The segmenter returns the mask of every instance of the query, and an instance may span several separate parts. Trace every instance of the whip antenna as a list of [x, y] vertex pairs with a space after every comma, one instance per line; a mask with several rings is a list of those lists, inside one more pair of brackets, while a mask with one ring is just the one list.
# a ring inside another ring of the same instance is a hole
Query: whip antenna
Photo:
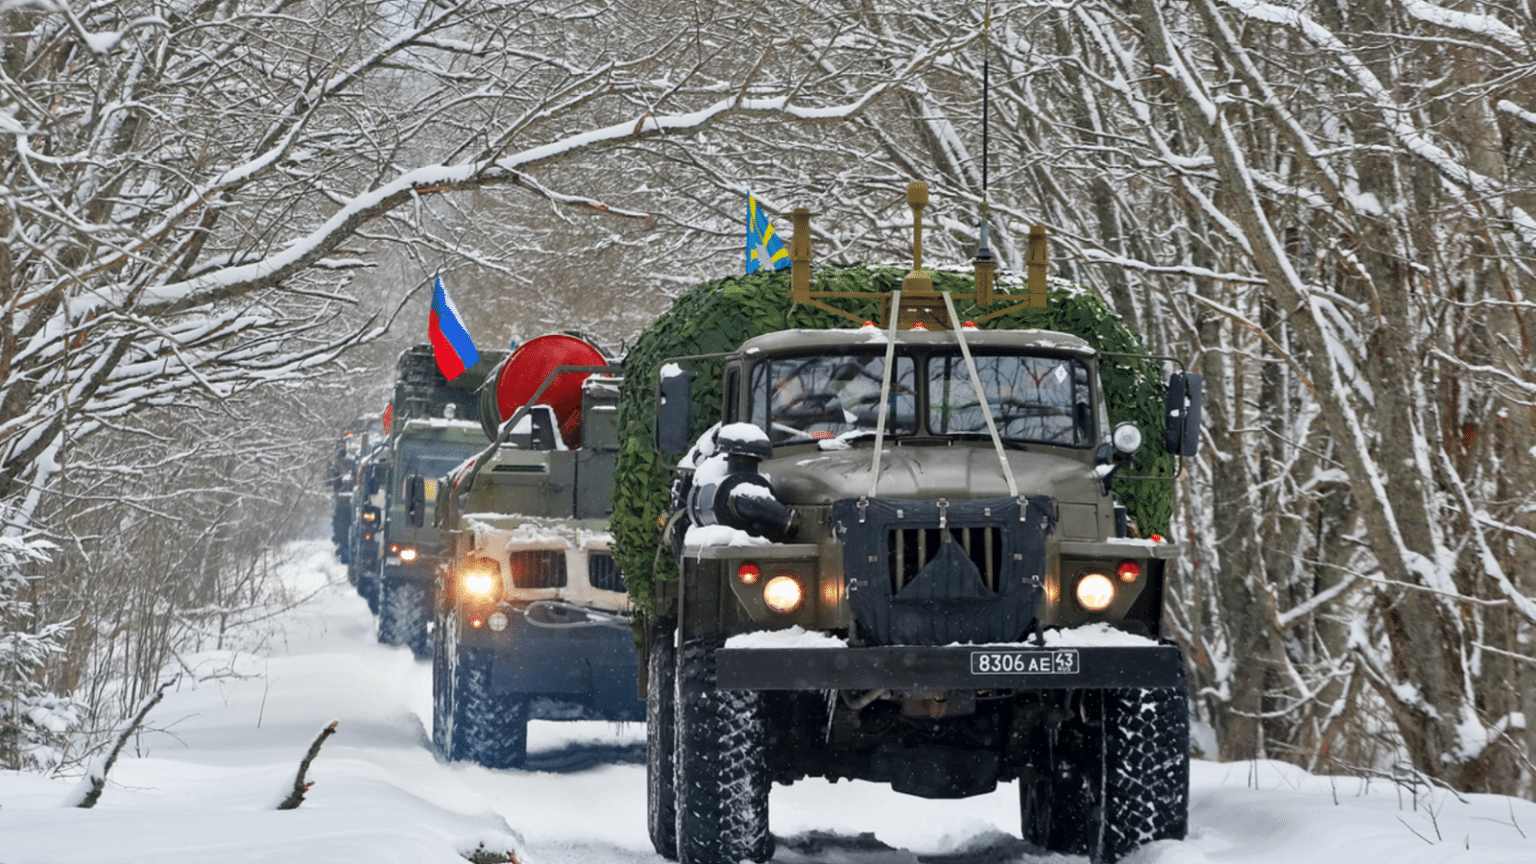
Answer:
[[976, 303], [980, 305], [990, 304], [993, 300], [993, 289], [996, 267], [995, 259], [988, 245], [989, 202], [988, 197], [989, 114], [990, 0], [984, 6], [983, 39], [982, 127], [981, 177], [982, 181], [981, 219], [979, 227], [979, 244], [974, 262], [975, 276]]

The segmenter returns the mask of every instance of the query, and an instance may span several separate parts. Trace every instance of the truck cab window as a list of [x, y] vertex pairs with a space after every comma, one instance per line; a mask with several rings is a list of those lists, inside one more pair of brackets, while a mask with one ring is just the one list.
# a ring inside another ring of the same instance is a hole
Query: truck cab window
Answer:
[[[833, 438], [853, 431], [875, 432], [878, 422], [881, 385], [885, 369], [884, 354], [799, 357], [775, 357], [758, 362], [750, 372], [751, 404], [750, 421], [764, 429], [775, 445]], [[911, 434], [916, 431], [916, 388], [915, 365], [910, 357], [897, 356], [887, 408], [887, 434]]]
[[[1088, 367], [1080, 361], [1069, 358], [1039, 356], [979, 355], [974, 358], [983, 393], [1002, 438], [1086, 448], [1096, 443]], [[927, 366], [930, 431], [936, 435], [988, 432], [980, 401], [962, 357], [958, 353], [930, 356]]]

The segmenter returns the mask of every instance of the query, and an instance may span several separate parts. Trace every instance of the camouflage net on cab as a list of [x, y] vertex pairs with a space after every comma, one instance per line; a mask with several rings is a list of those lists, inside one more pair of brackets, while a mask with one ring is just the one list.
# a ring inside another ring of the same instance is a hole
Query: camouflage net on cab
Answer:
[[[730, 352], [753, 336], [785, 329], [827, 329], [856, 326], [847, 319], [811, 305], [791, 304], [789, 269], [716, 280], [699, 285], [682, 296], [644, 332], [626, 358], [618, 418], [621, 451], [618, 457], [612, 519], [613, 553], [624, 575], [638, 623], [644, 624], [653, 608], [653, 581], [676, 579], [675, 565], [661, 537], [661, 526], [669, 514], [670, 464], [652, 450], [657, 375], [661, 364], [679, 356]], [[1124, 474], [1170, 477], [1173, 459], [1164, 446], [1159, 363], [1128, 358], [1106, 358], [1099, 366], [1112, 424], [1132, 420], [1144, 431], [1144, 445]], [[1145, 354], [1143, 341], [1093, 292], [1055, 279], [1046, 308], [1023, 308], [979, 325], [984, 329], [1045, 329], [1078, 335], [1100, 352]], [[815, 291], [870, 293], [870, 300], [846, 299], [829, 302], [864, 320], [878, 320], [883, 293], [899, 288], [905, 269], [848, 265], [814, 270]], [[1144, 535], [1167, 532], [1172, 506], [1172, 485], [1165, 481], [1115, 479], [1115, 490]], [[682, 364], [693, 374], [693, 439], [718, 421], [722, 400], [722, 364], [718, 361], [689, 361]], [[1023, 286], [999, 278], [1000, 299], [989, 308], [957, 303], [961, 318], [978, 317], [1022, 300]], [[929, 270], [936, 290], [965, 294], [974, 291], [972, 274]]]

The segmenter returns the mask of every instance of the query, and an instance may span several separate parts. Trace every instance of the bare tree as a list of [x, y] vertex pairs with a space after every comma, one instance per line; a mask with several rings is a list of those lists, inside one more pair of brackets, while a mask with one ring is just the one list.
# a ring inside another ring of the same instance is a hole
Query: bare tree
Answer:
[[[769, 31], [768, 13], [712, 4], [479, 2], [218, 2], [175, 7], [147, 0], [111, 0], [78, 10], [65, 3], [0, 5], [0, 420], [0, 491], [12, 536], [41, 529], [62, 548], [40, 602], [74, 627], [72, 660], [55, 670], [55, 683], [131, 706], [175, 645], [206, 638], [210, 621], [251, 607], [249, 565], [278, 535], [249, 527], [282, 507], [294, 475], [271, 467], [314, 464], [277, 438], [294, 424], [272, 423], [268, 392], [333, 374], [342, 351], [379, 334], [393, 312], [364, 293], [379, 287], [368, 271], [382, 248], [424, 270], [450, 264], [509, 274], [512, 250], [530, 250], [533, 265], [561, 251], [540, 243], [587, 214], [627, 226], [690, 197], [689, 189], [650, 183], [682, 154], [707, 153], [715, 129], [833, 123], [855, 116], [902, 80], [836, 40], [835, 8], [806, 7], [796, 37], [821, 47], [791, 52], [771, 38], [744, 54], [737, 35]], [[568, 249], [583, 255], [643, 250], [634, 273], [673, 266], [692, 226], [643, 239], [591, 226]], [[453, 208], [473, 220], [475, 195], [512, 196], [525, 213], [540, 203], [545, 222], [514, 238], [456, 233]]]

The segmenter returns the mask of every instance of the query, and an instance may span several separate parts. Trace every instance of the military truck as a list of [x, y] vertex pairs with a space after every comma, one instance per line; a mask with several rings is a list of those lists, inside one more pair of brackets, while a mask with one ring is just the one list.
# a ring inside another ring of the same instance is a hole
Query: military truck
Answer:
[[485, 351], [478, 362], [450, 382], [439, 372], [430, 344], [417, 344], [399, 354], [393, 398], [389, 408], [389, 434], [382, 453], [373, 460], [382, 501], [378, 506], [379, 538], [373, 570], [377, 594], [378, 638], [382, 644], [408, 646], [420, 660], [431, 656], [430, 628], [436, 572], [446, 562], [440, 537], [424, 519], [436, 498], [439, 478], [483, 448], [478, 389], [505, 352]]
[[521, 344], [496, 373], [495, 386], [482, 390], [482, 414], [491, 443], [446, 481], [451, 493], [438, 495], [435, 520], [451, 559], [437, 587], [433, 648], [433, 741], [446, 759], [471, 761], [498, 769], [524, 764], [528, 719], [639, 721], [646, 711], [635, 689], [637, 662], [623, 580], [609, 552], [609, 512], [616, 450], [615, 413], [621, 369], [587, 341], [567, 334], [551, 334]]
[[376, 418], [359, 417], [348, 425], [337, 440], [335, 452], [328, 471], [328, 484], [331, 488], [333, 504], [331, 525], [333, 546], [338, 561], [344, 564], [351, 562], [351, 531], [354, 518], [353, 492], [356, 484], [358, 463], [363, 455], [371, 451], [383, 428]]
[[[813, 777], [887, 782], [896, 791], [928, 798], [968, 798], [1016, 781], [1023, 838], [1044, 849], [1112, 862], [1146, 841], [1185, 836], [1188, 807], [1188, 713], [1181, 652], [1163, 637], [1162, 602], [1173, 543], [1133, 536], [1137, 526], [1114, 490], [1144, 442], [1137, 423], [1111, 423], [1110, 377], [1144, 404], [1161, 374], [1159, 360], [1103, 352], [1070, 331], [982, 329], [969, 322], [1005, 320], [1003, 304], [1045, 306], [1044, 230], [1031, 233], [1029, 296], [996, 295], [985, 233], [971, 292], [937, 291], [920, 261], [925, 187], [908, 191], [918, 229], [914, 267], [882, 302], [881, 319], [837, 329], [769, 331], [711, 355], [669, 358], [654, 371], [656, 450], [677, 460], [659, 550], [675, 560], [676, 577], [655, 579], [645, 634], [650, 835], [658, 854], [692, 864], [766, 860], [774, 854], [768, 819], [769, 785]], [[1195, 453], [1200, 401], [1199, 376], [1175, 371], [1166, 392], [1163, 448], [1178, 457]], [[809, 212], [796, 211], [790, 301], [836, 310], [828, 301], [857, 300], [858, 292], [810, 290]], [[719, 400], [701, 409], [719, 420], [695, 440], [696, 394]]]
[[371, 612], [377, 615], [380, 556], [380, 536], [383, 511], [387, 504], [386, 494], [387, 486], [382, 481], [382, 460], [387, 451], [382, 441], [364, 451], [358, 460], [350, 498], [351, 512], [351, 523], [348, 535], [347, 575], [350, 582], [367, 603]]

